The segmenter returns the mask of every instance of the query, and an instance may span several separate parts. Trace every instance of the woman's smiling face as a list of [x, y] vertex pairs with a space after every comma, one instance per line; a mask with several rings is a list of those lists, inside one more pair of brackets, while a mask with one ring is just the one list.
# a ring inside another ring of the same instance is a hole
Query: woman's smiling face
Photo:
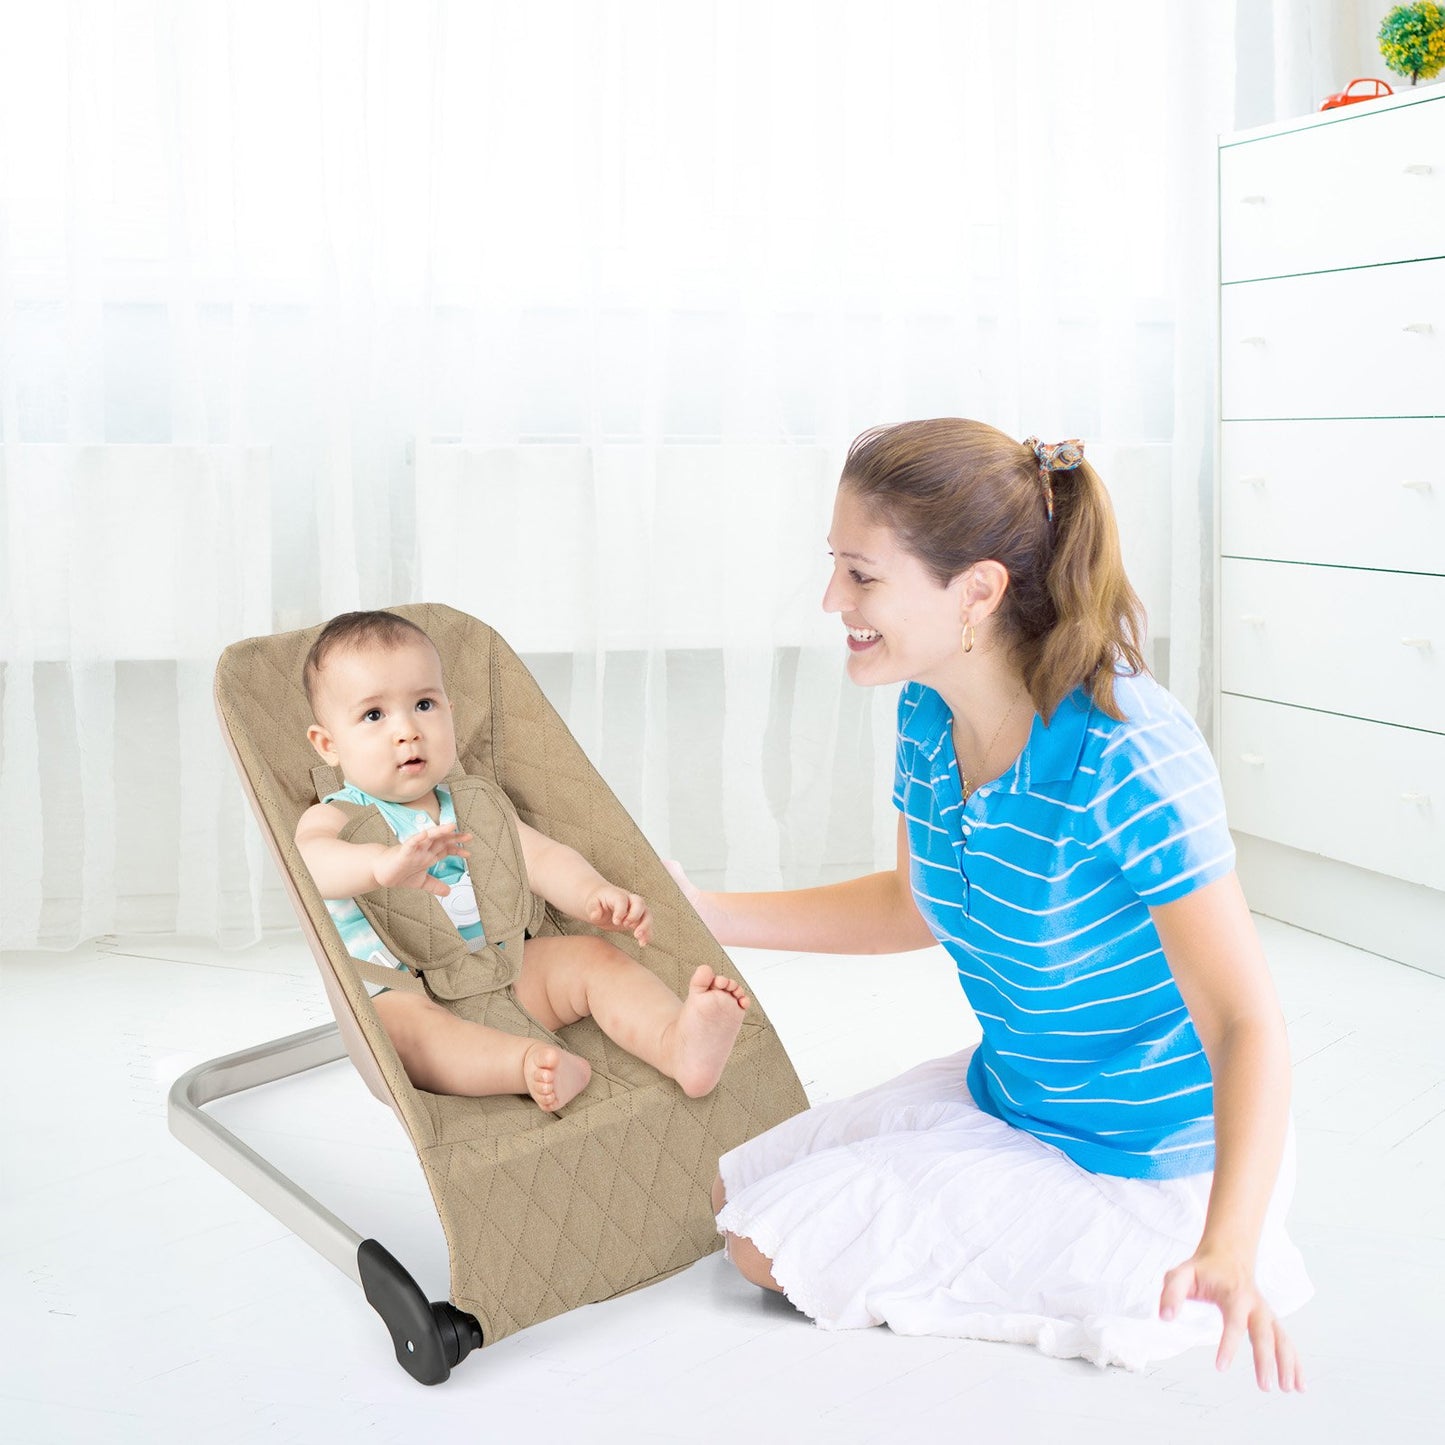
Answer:
[[833, 557], [833, 573], [823, 599], [824, 611], [838, 613], [847, 630], [848, 674], [857, 684], [871, 686], [910, 681], [927, 682], [955, 662], [960, 650], [965, 573], [943, 587], [915, 556], [905, 550], [891, 529], [872, 520], [863, 504], [845, 484], [838, 489], [828, 544]]

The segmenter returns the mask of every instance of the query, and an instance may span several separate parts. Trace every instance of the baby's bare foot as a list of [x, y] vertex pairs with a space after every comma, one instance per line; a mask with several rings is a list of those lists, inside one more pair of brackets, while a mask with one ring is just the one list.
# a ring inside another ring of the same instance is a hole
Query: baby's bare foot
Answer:
[[698, 1098], [710, 1092], [717, 1084], [731, 1051], [750, 1001], [736, 981], [716, 974], [709, 966], [702, 965], [694, 972], [680, 1015], [670, 1027], [674, 1064], [672, 1075], [689, 1097]]
[[585, 1059], [541, 1041], [536, 1041], [528, 1047], [523, 1057], [523, 1076], [527, 1091], [544, 1111], [554, 1112], [566, 1106], [585, 1088], [590, 1079], [591, 1067]]

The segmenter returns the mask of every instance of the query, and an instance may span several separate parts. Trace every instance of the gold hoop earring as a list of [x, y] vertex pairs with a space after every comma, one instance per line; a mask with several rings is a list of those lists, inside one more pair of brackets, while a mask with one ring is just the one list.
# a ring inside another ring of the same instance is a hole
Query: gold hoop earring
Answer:
[[975, 634], [974, 626], [970, 623], [963, 625], [961, 640], [961, 651], [966, 654], [971, 652], [974, 646]]

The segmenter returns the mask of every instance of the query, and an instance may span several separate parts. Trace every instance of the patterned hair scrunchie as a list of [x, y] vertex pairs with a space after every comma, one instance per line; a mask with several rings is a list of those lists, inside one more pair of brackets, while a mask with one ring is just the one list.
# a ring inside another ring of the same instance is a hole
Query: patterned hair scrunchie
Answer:
[[1053, 522], [1053, 491], [1049, 473], [1056, 471], [1071, 471], [1077, 468], [1084, 459], [1084, 444], [1081, 439], [1067, 439], [1052, 445], [1042, 443], [1035, 435], [1026, 438], [1024, 444], [1032, 449], [1038, 464], [1040, 479], [1046, 505], [1047, 521]]

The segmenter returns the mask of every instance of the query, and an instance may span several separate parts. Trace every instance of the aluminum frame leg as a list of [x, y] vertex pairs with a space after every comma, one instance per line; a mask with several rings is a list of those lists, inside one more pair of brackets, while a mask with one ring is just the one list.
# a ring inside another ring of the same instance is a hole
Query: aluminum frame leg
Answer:
[[363, 1237], [203, 1109], [203, 1105], [268, 1083], [286, 1079], [347, 1057], [336, 1025], [332, 1023], [221, 1056], [194, 1067], [176, 1080], [168, 1096], [168, 1124], [174, 1136], [237, 1186], [357, 1284], [362, 1282], [356, 1255]]
[[337, 1026], [333, 1023], [224, 1055], [192, 1068], [176, 1080], [168, 1095], [168, 1121], [171, 1133], [361, 1287], [366, 1298], [387, 1326], [399, 1364], [422, 1384], [441, 1384], [460, 1360], [484, 1342], [479, 1322], [447, 1302], [430, 1302], [406, 1270], [377, 1241], [364, 1238], [207, 1112], [204, 1105], [347, 1057]]

